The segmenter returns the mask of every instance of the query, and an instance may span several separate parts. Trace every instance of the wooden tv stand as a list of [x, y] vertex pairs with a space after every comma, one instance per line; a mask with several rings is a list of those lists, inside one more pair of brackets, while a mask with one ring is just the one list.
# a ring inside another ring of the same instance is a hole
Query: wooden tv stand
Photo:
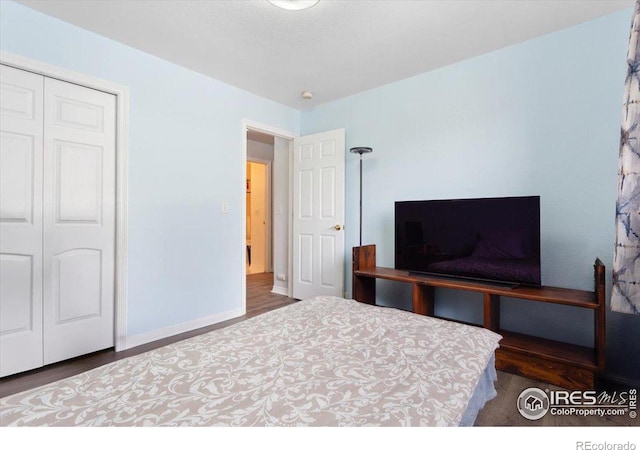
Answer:
[[[501, 370], [569, 389], [595, 389], [597, 373], [604, 371], [605, 361], [605, 267], [598, 258], [594, 263], [595, 281], [595, 291], [586, 291], [553, 287], [499, 287], [471, 281], [410, 274], [409, 272], [376, 266], [376, 254], [375, 245], [353, 247], [352, 295], [357, 301], [374, 305], [376, 297], [376, 278], [413, 284], [412, 299], [413, 312], [434, 317], [434, 287], [447, 288], [483, 293], [484, 299], [484, 327], [503, 335], [499, 348], [496, 352], [496, 368]], [[592, 309], [594, 313], [594, 348], [589, 348], [500, 329], [500, 296]]]

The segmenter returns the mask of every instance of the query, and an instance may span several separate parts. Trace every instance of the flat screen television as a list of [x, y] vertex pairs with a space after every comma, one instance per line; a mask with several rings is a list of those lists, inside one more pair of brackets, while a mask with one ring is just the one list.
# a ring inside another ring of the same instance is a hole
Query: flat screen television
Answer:
[[541, 286], [540, 245], [540, 196], [516, 197], [412, 201], [399, 201], [395, 203], [395, 268], [421, 274], [440, 275], [517, 285]]

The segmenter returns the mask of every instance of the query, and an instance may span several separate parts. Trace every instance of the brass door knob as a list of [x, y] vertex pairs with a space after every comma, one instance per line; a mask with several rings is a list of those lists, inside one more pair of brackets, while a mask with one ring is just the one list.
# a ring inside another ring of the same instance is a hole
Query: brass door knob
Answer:
[[339, 225], [335, 225], [335, 230], [340, 231], [344, 229], [344, 227], [343, 226], [338, 224]]

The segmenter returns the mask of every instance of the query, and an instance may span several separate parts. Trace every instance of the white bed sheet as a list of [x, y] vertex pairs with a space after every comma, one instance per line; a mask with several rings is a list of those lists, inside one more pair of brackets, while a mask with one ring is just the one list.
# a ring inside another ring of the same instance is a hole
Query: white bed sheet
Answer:
[[481, 377], [473, 393], [469, 403], [459, 425], [462, 426], [473, 426], [481, 409], [485, 406], [485, 404], [493, 399], [497, 396], [497, 392], [495, 388], [495, 383], [497, 380], [497, 373], [495, 367], [495, 355], [493, 355]]

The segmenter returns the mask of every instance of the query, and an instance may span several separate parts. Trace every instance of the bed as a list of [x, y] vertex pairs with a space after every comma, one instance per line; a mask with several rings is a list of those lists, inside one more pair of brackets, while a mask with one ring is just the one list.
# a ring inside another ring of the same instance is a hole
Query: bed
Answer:
[[389, 308], [372, 306], [341, 298], [324, 296], [305, 300], [233, 325], [132, 357], [127, 358], [48, 385], [0, 399], [0, 424], [4, 426], [315, 426], [447, 426], [472, 425], [481, 406], [496, 395], [493, 385], [495, 380], [494, 354], [501, 336], [487, 330]]

